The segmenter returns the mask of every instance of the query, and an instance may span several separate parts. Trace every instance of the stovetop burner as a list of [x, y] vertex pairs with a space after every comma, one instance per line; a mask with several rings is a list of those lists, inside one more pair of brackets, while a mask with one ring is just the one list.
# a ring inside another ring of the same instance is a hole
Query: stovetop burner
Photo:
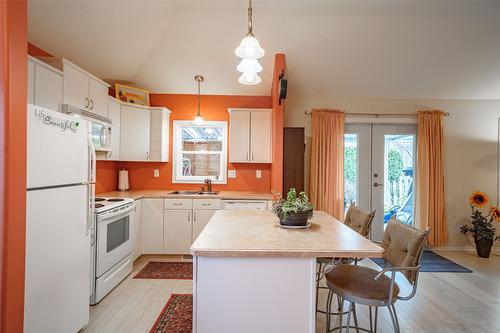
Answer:
[[94, 198], [95, 202], [99, 202], [107, 200], [104, 198], [95, 198], [95, 200]]
[[102, 204], [97, 203], [96, 205], [95, 203], [95, 208], [100, 208], [105, 206]]
[[113, 202], [117, 202], [124, 201], [124, 199], [122, 198], [111, 198], [113, 199], [109, 199], [106, 201]]

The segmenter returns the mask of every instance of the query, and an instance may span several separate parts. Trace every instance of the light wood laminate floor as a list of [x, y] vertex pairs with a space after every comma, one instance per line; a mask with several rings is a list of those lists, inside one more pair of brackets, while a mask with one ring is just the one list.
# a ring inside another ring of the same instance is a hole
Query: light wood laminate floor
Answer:
[[[489, 259], [478, 258], [473, 252], [438, 252], [442, 255], [473, 270], [475, 273], [421, 273], [417, 295], [410, 301], [396, 303], [402, 332], [411, 333], [489, 333], [500, 332], [500, 257], [494, 255]], [[190, 261], [177, 256], [143, 256], [134, 262], [134, 271], [118, 286], [97, 305], [90, 308], [90, 324], [82, 332], [88, 333], [93, 332], [105, 333], [118, 332], [148, 332], [161, 310], [172, 293], [192, 293], [192, 281], [178, 280], [138, 280], [131, 278], [150, 261]], [[382, 307], [379, 311], [379, 333], [393, 332], [387, 310]], [[368, 326], [368, 312], [364, 307], [358, 307], [358, 317], [361, 326]], [[324, 315], [317, 314], [317, 332], [325, 332]], [[320, 306], [324, 306], [326, 291], [322, 289], [319, 299]], [[411, 289], [401, 280], [400, 285], [403, 294]], [[379, 267], [365, 259], [361, 264], [373, 267]]]

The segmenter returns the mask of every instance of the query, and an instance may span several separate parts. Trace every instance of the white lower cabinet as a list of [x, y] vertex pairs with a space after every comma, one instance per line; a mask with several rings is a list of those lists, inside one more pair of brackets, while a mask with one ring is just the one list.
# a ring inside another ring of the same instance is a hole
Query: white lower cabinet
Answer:
[[192, 224], [192, 216], [193, 212], [190, 210], [164, 210], [163, 248], [165, 254], [189, 254], [191, 245], [191, 238], [193, 225]]
[[143, 252], [142, 231], [143, 227], [142, 218], [142, 199], [138, 199], [140, 200], [135, 200], [134, 224], [135, 238], [134, 251], [133, 256], [133, 260], [137, 259]]
[[192, 243], [193, 243], [203, 230], [217, 210], [212, 209], [210, 210], [194, 210], [193, 213], [193, 218], [192, 239]]
[[[240, 207], [234, 203], [253, 205], [258, 204], [258, 209], [263, 210], [267, 208], [270, 202], [263, 200], [224, 200], [224, 205], [222, 200], [202, 198], [198, 199], [180, 198], [146, 198], [136, 201], [135, 232], [137, 236], [134, 253], [134, 260], [142, 254], [189, 254], [191, 245], [201, 233], [217, 210], [222, 209], [255, 209], [255, 207]], [[239, 207], [229, 207], [228, 204], [234, 204]]]
[[142, 215], [143, 219], [142, 224], [142, 246], [143, 250], [142, 253], [147, 254], [160, 254], [164, 253], [163, 250], [164, 223], [163, 218], [163, 199], [159, 198], [144, 198], [142, 204]]

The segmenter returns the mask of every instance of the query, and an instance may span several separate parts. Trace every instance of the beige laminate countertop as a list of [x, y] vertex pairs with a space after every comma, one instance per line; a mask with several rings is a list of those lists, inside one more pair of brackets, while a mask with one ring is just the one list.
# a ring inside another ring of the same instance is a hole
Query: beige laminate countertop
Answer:
[[130, 198], [136, 200], [144, 198], [204, 198], [202, 199], [211, 198], [217, 198], [225, 200], [235, 199], [236, 200], [272, 200], [273, 198], [272, 193], [263, 193], [247, 191], [221, 191], [215, 195], [209, 194], [205, 195], [191, 194], [188, 195], [168, 194], [176, 190], [151, 190], [129, 191], [124, 192], [116, 191], [97, 194], [96, 197], [113, 197]]
[[315, 211], [309, 229], [285, 229], [279, 226], [277, 217], [270, 211], [221, 210], [216, 212], [208, 224], [191, 247], [191, 254], [198, 256], [231, 257], [299, 257], [303, 258], [312, 257], [364, 257], [381, 258], [383, 250], [380, 246], [363, 237], [339, 221], [322, 211]]

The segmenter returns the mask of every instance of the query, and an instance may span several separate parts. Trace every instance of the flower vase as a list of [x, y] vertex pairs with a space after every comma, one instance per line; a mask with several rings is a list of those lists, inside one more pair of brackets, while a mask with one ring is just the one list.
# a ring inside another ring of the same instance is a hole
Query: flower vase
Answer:
[[491, 250], [493, 245], [493, 241], [491, 238], [490, 240], [480, 239], [475, 238], [475, 240], [476, 250], [479, 257], [485, 258], [489, 258], [491, 253]]

